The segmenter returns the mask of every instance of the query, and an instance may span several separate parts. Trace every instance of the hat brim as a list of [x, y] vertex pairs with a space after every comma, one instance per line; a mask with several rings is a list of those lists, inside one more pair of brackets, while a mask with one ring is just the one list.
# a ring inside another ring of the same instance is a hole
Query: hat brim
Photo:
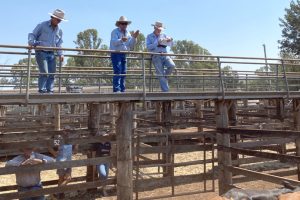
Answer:
[[151, 24], [152, 26], [160, 30], [164, 30], [165, 28], [166, 27], [161, 27], [154, 25], [156, 24]]
[[50, 16], [60, 20], [68, 22], [66, 21], [69, 21], [63, 18], [61, 18], [52, 14], [53, 13], [48, 13]]
[[115, 25], [118, 26], [119, 26], [120, 23], [128, 23], [129, 26], [132, 22], [130, 21], [116, 21]]

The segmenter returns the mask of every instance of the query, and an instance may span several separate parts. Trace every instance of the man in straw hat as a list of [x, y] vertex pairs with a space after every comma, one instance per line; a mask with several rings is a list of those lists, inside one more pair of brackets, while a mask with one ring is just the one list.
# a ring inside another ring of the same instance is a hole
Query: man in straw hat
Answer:
[[[56, 161], [52, 158], [48, 156], [34, 152], [34, 148], [28, 145], [28, 146], [22, 148], [21, 150], [22, 154], [10, 160], [6, 163], [6, 167], [13, 166], [17, 167], [21, 166], [30, 165], [34, 165], [48, 163], [54, 162]], [[42, 188], [40, 172], [41, 171], [32, 169], [29, 172], [29, 170], [25, 172], [16, 172], [16, 182], [18, 186], [18, 191], [21, 192], [35, 190], [40, 189]], [[24, 198], [20, 200], [43, 200], [46, 198], [43, 196], [38, 196], [40, 197]]]
[[[29, 46], [56, 47], [61, 47], [63, 42], [62, 37], [63, 33], [58, 25], [61, 21], [65, 21], [64, 16], [65, 14], [63, 10], [57, 9], [52, 13], [50, 13], [51, 19], [47, 21], [41, 23], [36, 26], [32, 33], [29, 33], [28, 38], [28, 42]], [[36, 50], [36, 60], [39, 68], [39, 72], [44, 74], [39, 74], [38, 85], [39, 88], [38, 93], [48, 93], [52, 94], [54, 90], [54, 74], [50, 74], [56, 72], [56, 58], [53, 50]], [[62, 50], [58, 50], [57, 53], [59, 57], [60, 62], [63, 62], [64, 58]]]
[[[167, 36], [163, 33], [162, 32], [165, 28], [161, 22], [154, 22], [156, 23], [151, 25], [154, 26], [154, 32], [148, 35], [146, 40], [146, 44], [147, 48], [150, 52], [159, 53], [167, 53], [167, 46], [172, 46], [173, 44], [173, 40], [172, 38]], [[167, 76], [171, 74], [175, 66], [175, 65], [172, 59], [168, 56], [162, 54], [160, 55], [152, 55], [152, 62], [156, 70], [156, 73], [158, 77], [160, 83], [161, 89], [164, 92], [168, 92], [169, 88]]]
[[[126, 17], [122, 16], [121, 16], [118, 21], [117, 20], [115, 25], [118, 27], [112, 31], [111, 35], [110, 46], [110, 50], [121, 51], [128, 51], [133, 49], [139, 34], [139, 30], [131, 34], [127, 31], [127, 26], [132, 23]], [[127, 54], [123, 53], [113, 52], [115, 53], [111, 53], [111, 59], [115, 76], [113, 78], [113, 92], [125, 92], [125, 81], [126, 67], [127, 69], [126, 62], [126, 55]]]

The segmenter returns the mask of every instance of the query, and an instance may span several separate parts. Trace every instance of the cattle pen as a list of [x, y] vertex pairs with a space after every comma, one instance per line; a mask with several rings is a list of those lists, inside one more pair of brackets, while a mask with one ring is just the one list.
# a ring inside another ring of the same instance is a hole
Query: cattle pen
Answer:
[[[84, 49], [62, 49], [67, 52], [66, 57], [89, 60], [87, 66], [64, 66], [60, 63], [57, 68], [54, 94], [38, 94], [36, 80], [39, 74], [36, 66], [31, 62], [34, 52], [26, 46], [0, 45], [0, 55], [27, 58], [27, 63], [11, 65], [7, 64], [0, 64], [0, 77], [11, 81], [1, 84], [0, 103], [0, 155], [2, 163], [20, 153], [20, 148], [30, 145], [36, 148], [38, 152], [47, 153], [47, 147], [53, 145], [53, 136], [62, 134], [62, 127], [68, 125], [74, 128], [68, 143], [78, 146], [77, 157], [71, 161], [50, 163], [32, 166], [6, 167], [2, 164], [0, 169], [1, 181], [9, 175], [34, 169], [44, 171], [48, 171], [70, 167], [85, 169], [74, 177], [69, 185], [57, 187], [57, 176], [43, 181], [43, 189], [26, 192], [17, 192], [17, 184], [0, 184], [0, 199], [12, 199], [64, 192], [68, 193], [76, 191], [94, 191], [106, 185], [115, 188], [115, 195], [120, 200], [160, 198], [217, 191], [222, 194], [232, 187], [239, 187], [238, 183], [247, 181], [248, 177], [278, 184], [285, 180], [298, 185], [300, 178], [300, 105], [300, 85], [299, 81], [300, 73], [294, 72], [294, 68], [300, 67], [300, 60], [287, 60], [271, 58], [238, 57], [182, 54], [170, 54], [176, 63], [176, 71], [169, 76], [170, 92], [160, 92], [159, 84], [150, 60], [151, 52], [125, 52], [128, 56], [127, 91], [123, 93], [111, 93], [112, 68], [105, 66], [92, 66], [95, 60], [109, 61], [111, 51]], [[244, 167], [257, 163], [271, 163], [275, 160], [293, 164], [286, 170], [273, 173], [255, 171]], [[110, 141], [115, 149], [108, 157], [96, 157], [92, 144]], [[97, 175], [95, 166], [103, 162], [112, 164], [113, 171], [107, 180], [101, 181]], [[268, 67], [273, 71], [229, 70], [225, 66]], [[159, 188], [169, 188], [168, 193], [146, 197], [144, 193]], [[178, 192], [178, 186], [198, 183], [197, 189]], [[284, 177], [292, 175], [299, 176], [295, 179]]]

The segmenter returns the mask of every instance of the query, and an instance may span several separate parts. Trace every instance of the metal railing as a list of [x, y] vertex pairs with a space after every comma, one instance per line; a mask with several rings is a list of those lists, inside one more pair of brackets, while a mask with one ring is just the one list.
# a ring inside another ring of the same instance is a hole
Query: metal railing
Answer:
[[[297, 69], [300, 65], [300, 60], [294, 59], [287, 59], [248, 57], [237, 57], [187, 54], [162, 54], [172, 57], [176, 65], [173, 75], [168, 76], [171, 92], [206, 92], [210, 91], [221, 92], [223, 99], [227, 91], [286, 91], [288, 98], [290, 91], [298, 91], [300, 88], [300, 74]], [[65, 57], [76, 59], [84, 59], [90, 62], [92, 66], [64, 66], [60, 62], [56, 73], [52, 73], [57, 77], [55, 84], [59, 93], [65, 92], [62, 87], [68, 85], [79, 85], [84, 86], [84, 92], [106, 92], [111, 92], [111, 80], [114, 75], [110, 63], [110, 53], [116, 51], [88, 49], [59, 48], [62, 50], [66, 52]], [[26, 64], [20, 65], [16, 65], [0, 64], [0, 78], [5, 80], [1, 87], [12, 87], [13, 89], [9, 91], [4, 90], [0, 93], [8, 92], [13, 93], [24, 93], [24, 87], [27, 101], [31, 93], [36, 93], [37, 89], [37, 85], [36, 80], [40, 74], [37, 66], [31, 63], [31, 58], [35, 55], [30, 47], [26, 46], [0, 45], [0, 49], [5, 49], [0, 51], [0, 55], [19, 56], [25, 56], [28, 60]], [[153, 65], [151, 65], [151, 56], [161, 53], [139, 52], [132, 51], [128, 52], [117, 51], [123, 53], [128, 54], [128, 68], [126, 76], [127, 88], [127, 92], [141, 92], [145, 98], [147, 92], [153, 92], [160, 91], [159, 86]], [[238, 66], [238, 68], [247, 68], [250, 66], [263, 69], [266, 69], [266, 63], [272, 70], [265, 71], [253, 70], [231, 70], [225, 66]], [[34, 50], [56, 51], [58, 48], [35, 47]], [[94, 60], [103, 61], [99, 63], [105, 66], [94, 66]], [[24, 49], [27, 52], [19, 52]]]

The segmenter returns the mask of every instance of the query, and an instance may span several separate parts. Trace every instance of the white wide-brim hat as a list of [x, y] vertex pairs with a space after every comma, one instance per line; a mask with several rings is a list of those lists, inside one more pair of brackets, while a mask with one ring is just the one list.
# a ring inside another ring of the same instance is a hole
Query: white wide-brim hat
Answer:
[[158, 29], [162, 30], [166, 29], [165, 28], [162, 22], [157, 21], [153, 24], [150, 24], [153, 26]]
[[54, 13], [48, 13], [49, 15], [60, 20], [65, 21], [69, 21], [64, 18], [65, 12], [64, 11], [60, 9], [57, 9], [52, 12]]
[[119, 23], [128, 23], [128, 25], [131, 24], [131, 20], [130, 22], [125, 16], [121, 16], [118, 21], [116, 21], [115, 25], [118, 26], [119, 26]]

